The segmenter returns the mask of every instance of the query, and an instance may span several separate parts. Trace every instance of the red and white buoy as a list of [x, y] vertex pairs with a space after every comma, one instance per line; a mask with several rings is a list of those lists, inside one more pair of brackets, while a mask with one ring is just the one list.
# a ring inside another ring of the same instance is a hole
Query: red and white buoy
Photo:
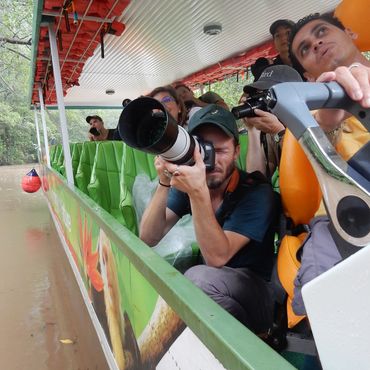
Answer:
[[38, 191], [41, 185], [41, 181], [39, 176], [34, 168], [32, 170], [25, 175], [22, 179], [22, 188], [25, 192], [32, 193]]

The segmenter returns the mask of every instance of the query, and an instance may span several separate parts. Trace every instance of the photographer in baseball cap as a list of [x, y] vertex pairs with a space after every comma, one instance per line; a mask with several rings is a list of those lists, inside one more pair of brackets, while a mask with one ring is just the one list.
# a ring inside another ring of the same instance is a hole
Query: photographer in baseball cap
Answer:
[[[269, 178], [273, 175], [280, 162], [281, 146], [282, 141], [285, 131], [285, 127], [283, 123], [279, 121], [277, 117], [271, 113], [258, 109], [253, 109], [254, 116], [242, 119], [248, 131], [249, 141], [247, 156], [247, 165], [248, 171], [259, 170]], [[264, 90], [266, 90], [279, 83], [286, 82], [302, 82], [300, 74], [294, 68], [284, 65], [273, 65], [265, 69], [258, 80], [251, 84], [244, 86], [244, 93], [241, 99], [241, 104], [254, 99], [253, 98]]]
[[101, 117], [97, 115], [90, 115], [86, 117], [86, 121], [90, 126], [89, 132], [88, 135], [90, 141], [95, 141], [116, 140], [120, 140], [120, 138], [116, 136], [116, 129], [108, 129], [104, 127], [104, 123]]
[[143, 215], [140, 226], [140, 238], [150, 246], [155, 246], [184, 215], [191, 214], [195, 232], [196, 241], [199, 246], [203, 262], [186, 271], [185, 276], [200, 288], [212, 299], [255, 333], [264, 332], [271, 325], [273, 302], [267, 282], [271, 274], [274, 233], [270, 231], [274, 212], [273, 192], [270, 185], [264, 181], [257, 181], [258, 174], [249, 174], [237, 168], [235, 163], [239, 155], [238, 132], [235, 119], [231, 112], [215, 104], [211, 104], [194, 113], [189, 123], [189, 132], [204, 141], [211, 142], [215, 150], [215, 167], [208, 172], [197, 147], [193, 155], [195, 164], [191, 165], [179, 165], [166, 161], [160, 156], [155, 157], [155, 166], [158, 173], [159, 183], [151, 201]]

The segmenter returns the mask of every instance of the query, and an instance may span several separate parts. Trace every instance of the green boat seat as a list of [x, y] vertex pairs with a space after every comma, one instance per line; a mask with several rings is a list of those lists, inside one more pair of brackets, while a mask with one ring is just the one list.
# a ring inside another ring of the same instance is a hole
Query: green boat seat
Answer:
[[75, 143], [73, 146], [73, 150], [71, 154], [72, 167], [74, 178], [76, 175], [77, 171], [80, 160], [82, 149], [83, 143]]
[[56, 157], [55, 167], [54, 167], [56, 171], [58, 171], [60, 174], [63, 169], [64, 163], [64, 154], [63, 147], [61, 147], [61, 149], [59, 153], [57, 159]]
[[[62, 175], [62, 176], [66, 177], [66, 171], [65, 167], [64, 154], [63, 157], [63, 162], [61, 166], [60, 164], [59, 171]], [[74, 149], [76, 145], [75, 143], [71, 143], [69, 144], [70, 150], [71, 160], [73, 155]], [[72, 164], [72, 171], [73, 169], [73, 162]], [[74, 170], [73, 172], [73, 177], [74, 175]]]
[[248, 135], [246, 134], [241, 134], [239, 135], [240, 153], [236, 162], [238, 168], [245, 171], [246, 169], [246, 158], [248, 146]]
[[148, 177], [148, 181], [152, 181], [158, 176], [154, 164], [154, 155], [149, 154], [132, 148], [126, 145], [124, 148], [124, 152], [122, 166], [120, 186], [121, 193], [120, 206], [124, 219], [125, 225], [129, 230], [138, 235], [137, 215], [135, 209], [133, 195], [133, 188], [136, 176], [140, 174], [146, 174]]
[[91, 141], [91, 142], [87, 141], [82, 144], [81, 154], [75, 177], [75, 185], [83, 192], [88, 195], [87, 187], [90, 182], [91, 174], [95, 158], [97, 147], [98, 142]]
[[53, 158], [50, 157], [50, 159], [51, 167], [56, 170], [57, 170], [57, 165], [60, 154], [63, 150], [62, 149], [62, 145], [60, 144], [58, 144], [54, 146], [55, 148]]
[[87, 186], [88, 194], [93, 200], [114, 217], [122, 224], [124, 224], [123, 217], [120, 207], [120, 174], [122, 165], [123, 151], [125, 144], [120, 141], [105, 141], [99, 143], [96, 150], [96, 154], [91, 176], [90, 182]]
[[57, 145], [51, 145], [49, 149], [50, 162], [51, 168], [53, 163], [54, 162], [54, 158], [57, 150]]

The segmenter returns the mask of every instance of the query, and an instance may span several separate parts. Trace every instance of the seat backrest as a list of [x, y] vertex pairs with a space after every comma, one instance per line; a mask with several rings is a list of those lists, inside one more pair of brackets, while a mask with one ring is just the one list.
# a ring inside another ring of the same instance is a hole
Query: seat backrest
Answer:
[[[66, 176], [66, 171], [64, 157], [64, 153], [63, 155], [63, 161], [62, 165], [59, 166], [59, 171], [65, 178]], [[74, 150], [74, 148], [76, 144], [75, 143], [71, 143], [69, 144], [71, 157], [72, 157], [72, 154]]]
[[72, 165], [73, 175], [75, 176], [77, 172], [78, 167], [80, 160], [82, 149], [83, 143], [75, 143], [73, 147], [73, 150], [71, 154]]
[[55, 149], [54, 153], [53, 158], [50, 158], [51, 163], [51, 167], [57, 170], [57, 165], [60, 155], [62, 151], [62, 146], [61, 144], [57, 144], [56, 146], [55, 144]]
[[[308, 224], [318, 209], [322, 198], [319, 184], [313, 169], [303, 150], [298, 142], [289, 130], [286, 130], [283, 143], [279, 172], [280, 191], [284, 215], [291, 219], [294, 227], [303, 224]], [[291, 328], [300, 322], [305, 316], [296, 316], [292, 310], [291, 304], [294, 294], [294, 280], [300, 265], [296, 255], [305, 237], [305, 233], [296, 236], [286, 235], [283, 238], [279, 248], [277, 263], [277, 271], [280, 282], [288, 296], [287, 305], [288, 327]]]
[[240, 153], [236, 162], [238, 168], [245, 171], [246, 169], [246, 158], [248, 147], [248, 135], [246, 134], [241, 134], [239, 135]]
[[57, 159], [56, 160], [55, 168], [60, 174], [63, 168], [64, 160], [64, 153], [63, 148], [62, 148], [59, 154]]
[[138, 229], [136, 211], [135, 211], [133, 195], [133, 188], [136, 176], [140, 174], [146, 174], [149, 180], [153, 180], [158, 176], [154, 164], [154, 155], [149, 154], [132, 148], [126, 145], [124, 148], [120, 186], [121, 190], [120, 208], [122, 211], [125, 225], [129, 230], [138, 235]]
[[51, 166], [53, 166], [54, 159], [57, 149], [57, 145], [51, 145], [49, 149], [50, 161]]
[[75, 177], [75, 183], [78, 188], [79, 189], [86, 194], [88, 195], [87, 186], [90, 182], [91, 174], [94, 162], [98, 142], [92, 141], [87, 141], [82, 144], [81, 154]]
[[280, 190], [282, 201], [283, 209], [286, 216], [291, 218], [295, 225], [304, 224], [308, 224], [318, 209], [322, 198], [319, 184], [314, 171], [301, 146], [290, 131], [286, 130], [284, 137], [282, 152], [279, 171], [280, 183]]
[[94, 163], [91, 174], [90, 182], [87, 187], [89, 196], [98, 204], [118, 220], [119, 222], [123, 223], [123, 218], [119, 208], [120, 202], [120, 174], [122, 166], [123, 153], [123, 149], [125, 145], [122, 141], [103, 141], [98, 144]]

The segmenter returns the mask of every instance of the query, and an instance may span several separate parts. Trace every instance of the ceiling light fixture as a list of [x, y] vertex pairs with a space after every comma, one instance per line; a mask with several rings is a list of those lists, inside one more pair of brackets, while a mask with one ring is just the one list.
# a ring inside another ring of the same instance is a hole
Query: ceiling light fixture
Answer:
[[222, 27], [221, 23], [215, 22], [211, 22], [204, 25], [203, 30], [203, 32], [207, 35], [212, 36], [220, 34], [222, 31]]

